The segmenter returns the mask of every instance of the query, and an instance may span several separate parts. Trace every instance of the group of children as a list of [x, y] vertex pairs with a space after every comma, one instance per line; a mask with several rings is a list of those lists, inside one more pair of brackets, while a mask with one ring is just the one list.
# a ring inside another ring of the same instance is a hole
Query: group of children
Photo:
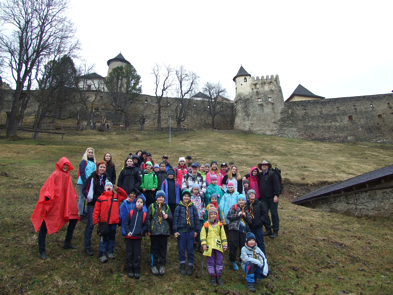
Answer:
[[[165, 171], [165, 178], [158, 179], [157, 174], [152, 163], [148, 160], [145, 164], [146, 172], [142, 173], [140, 191], [134, 187], [127, 187], [128, 192], [108, 180], [105, 184], [104, 192], [99, 196], [94, 207], [93, 218], [93, 224], [107, 223], [109, 228], [108, 233], [100, 236], [99, 245], [100, 261], [104, 263], [110, 259], [114, 259], [114, 249], [116, 237], [116, 226], [121, 224], [122, 234], [125, 238], [126, 247], [127, 277], [139, 279], [141, 268], [141, 238], [147, 234], [150, 238], [151, 271], [155, 275], [164, 275], [166, 262], [168, 238], [172, 233], [176, 238], [178, 246], [178, 254], [181, 274], [191, 276], [193, 272], [194, 260], [194, 249], [204, 254], [207, 258], [207, 267], [213, 286], [222, 285], [223, 257], [223, 252], [229, 248], [229, 257], [234, 270], [238, 270], [237, 259], [237, 249], [241, 252], [240, 258], [241, 268], [245, 271], [247, 284], [250, 291], [255, 292], [254, 284], [257, 278], [267, 277], [269, 272], [264, 246], [262, 250], [257, 245], [257, 238], [249, 226], [254, 222], [260, 224], [259, 216], [253, 214], [253, 201], [256, 195], [255, 191], [244, 185], [247, 197], [235, 190], [233, 183], [229, 182], [224, 190], [218, 183], [219, 177], [215, 174], [208, 173], [209, 183], [205, 193], [201, 193], [201, 186], [195, 182], [190, 189], [181, 191], [181, 184], [178, 179], [179, 169], [170, 168], [164, 163], [157, 168]], [[183, 176], [190, 170], [181, 172]]]

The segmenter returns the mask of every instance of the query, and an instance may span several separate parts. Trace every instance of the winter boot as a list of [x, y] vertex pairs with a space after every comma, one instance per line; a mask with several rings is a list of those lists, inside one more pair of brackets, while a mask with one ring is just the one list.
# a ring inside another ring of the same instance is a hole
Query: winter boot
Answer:
[[130, 278], [134, 278], [134, 276], [135, 276], [133, 271], [129, 271], [131, 272], [128, 272], [128, 277]]
[[193, 272], [193, 265], [188, 265], [187, 274], [187, 275], [191, 276]]
[[164, 265], [160, 265], [159, 272], [160, 275], [164, 275], [165, 273], [165, 266]]
[[135, 273], [134, 278], [136, 279], [140, 279], [140, 273]]
[[256, 292], [256, 290], [253, 283], [247, 283], [247, 287], [248, 287], [250, 292]]
[[43, 260], [47, 260], [51, 259], [47, 256], [45, 251], [41, 251], [39, 254], [39, 258], [41, 258]]
[[278, 230], [276, 231], [274, 231], [273, 234], [269, 235], [271, 236], [269, 237], [273, 239], [278, 237]]
[[223, 282], [221, 276], [217, 276], [216, 280], [218, 284], [219, 285], [223, 285]]
[[185, 263], [181, 263], [180, 266], [180, 273], [183, 275], [187, 274], [186, 273], [185, 267]]
[[213, 287], [217, 287], [216, 278], [215, 276], [211, 276], [211, 281], [210, 279], [211, 284]]
[[85, 248], [85, 251], [86, 255], [91, 256], [93, 256], [94, 255], [92, 250], [90, 249], [92, 248]]
[[63, 249], [77, 249], [77, 247], [73, 246], [71, 242], [72, 241], [65, 241], [63, 245]]
[[156, 266], [152, 266], [151, 269], [151, 270], [154, 275], [158, 275], [159, 274]]
[[268, 236], [272, 235], [272, 230], [270, 229], [268, 230], [266, 230], [263, 235], [264, 236]]

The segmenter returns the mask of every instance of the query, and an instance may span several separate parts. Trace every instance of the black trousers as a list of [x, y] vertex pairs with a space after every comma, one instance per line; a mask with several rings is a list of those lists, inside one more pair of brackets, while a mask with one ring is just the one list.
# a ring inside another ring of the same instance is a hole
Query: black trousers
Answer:
[[[169, 207], [172, 214], [172, 216], [174, 216], [174, 214], [175, 210], [178, 205], [174, 204], [169, 204]], [[170, 229], [171, 234], [174, 234], [173, 229], [173, 218], [172, 219], [169, 223]]]
[[129, 272], [140, 273], [141, 265], [141, 239], [130, 239], [126, 238], [126, 252], [127, 272]]
[[146, 208], [148, 209], [151, 204], [155, 202], [155, 197], [156, 191], [147, 190], [144, 192], [143, 193], [146, 198]]
[[151, 253], [153, 257], [152, 265], [157, 266], [158, 264], [163, 265], [167, 264], [166, 263], [167, 248], [167, 244], [168, 236], [166, 235], [152, 235], [150, 236], [151, 244]]
[[[47, 229], [46, 225], [45, 220], [43, 220], [38, 236], [38, 240], [39, 252], [45, 251], [45, 246], [46, 246], [45, 242], [47, 233]], [[67, 229], [67, 233], [66, 235], [65, 242], [70, 242], [72, 239], [73, 233], [77, 223], [78, 219], [70, 219], [69, 222]]]
[[246, 238], [246, 234], [235, 230], [230, 230], [229, 233], [230, 240], [229, 243], [229, 258], [231, 262], [236, 262], [237, 251], [238, 247], [240, 252], [241, 252], [241, 248], [244, 246]]
[[[266, 218], [267, 219], [263, 221], [263, 224], [267, 230], [273, 229], [274, 232], [279, 231], [279, 225], [278, 206], [278, 202], [274, 203], [274, 198], [265, 198], [267, 199], [262, 199], [260, 200], [268, 213]], [[270, 221], [269, 215], [269, 211], [270, 211], [271, 217], [272, 220]], [[272, 221], [272, 225], [271, 226], [271, 221]]]

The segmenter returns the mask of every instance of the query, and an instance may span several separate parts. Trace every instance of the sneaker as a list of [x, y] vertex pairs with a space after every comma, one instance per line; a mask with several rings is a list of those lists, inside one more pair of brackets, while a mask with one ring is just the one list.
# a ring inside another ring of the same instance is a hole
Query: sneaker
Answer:
[[256, 292], [256, 290], [254, 286], [254, 284], [250, 283], [248, 283], [247, 286], [248, 287], [250, 292]]
[[223, 285], [223, 282], [221, 276], [217, 276], [216, 280], [218, 284], [219, 285]]
[[112, 259], [112, 260], [116, 258], [114, 256], [113, 253], [107, 253], [107, 258]]
[[63, 245], [63, 249], [77, 249], [77, 247], [73, 246], [71, 242], [72, 241], [67, 242], [65, 241]]
[[39, 253], [39, 258], [41, 258], [43, 260], [47, 260], [51, 259], [47, 256], [45, 251], [43, 251]]
[[236, 263], [237, 262], [231, 262], [233, 266], [233, 269], [237, 271], [239, 269]]
[[213, 287], [217, 287], [216, 277], [215, 276], [211, 276], [211, 278], [210, 282]]
[[130, 271], [132, 272], [128, 272], [128, 277], [130, 278], [134, 278], [135, 274], [134, 276], [134, 272]]
[[160, 275], [164, 275], [165, 273], [165, 266], [163, 265], [161, 265], [159, 269], [159, 273]]
[[102, 263], [106, 263], [108, 260], [106, 256], [104, 255], [100, 257], [101, 264]]
[[92, 248], [85, 248], [85, 252], [87, 256], [93, 256], [94, 255], [92, 250], [90, 249]]
[[187, 274], [187, 275], [191, 276], [193, 272], [193, 265], [188, 265]]
[[135, 273], [135, 277], [134, 275], [135, 279], [140, 279], [140, 274], [139, 273]]
[[181, 263], [183, 264], [180, 264], [180, 273], [183, 275], [187, 274], [186, 273], [185, 267], [185, 263]]
[[80, 221], [84, 223], [87, 223], [88, 219], [87, 215], [81, 215], [80, 217]]
[[158, 275], [159, 274], [156, 266], [152, 266], [151, 269], [151, 270], [154, 275]]

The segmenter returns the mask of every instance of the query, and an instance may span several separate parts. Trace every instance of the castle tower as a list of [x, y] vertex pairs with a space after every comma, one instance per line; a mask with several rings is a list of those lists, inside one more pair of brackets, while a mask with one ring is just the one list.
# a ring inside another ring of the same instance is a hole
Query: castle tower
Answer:
[[277, 134], [279, 128], [278, 123], [281, 111], [284, 106], [284, 101], [279, 79], [278, 75], [264, 76], [254, 78], [241, 66], [237, 74], [233, 79], [236, 85], [236, 96], [234, 100], [235, 112], [235, 116], [234, 129], [248, 131], [250, 131], [261, 134]]
[[235, 81], [236, 89], [236, 94], [240, 93], [245, 94], [251, 92], [251, 75], [241, 66], [237, 74], [233, 79], [234, 83]]
[[131, 63], [125, 59], [121, 53], [119, 53], [116, 57], [111, 59], [107, 61], [108, 69], [108, 74], [115, 68], [119, 66], [124, 66], [128, 64], [131, 65]]

